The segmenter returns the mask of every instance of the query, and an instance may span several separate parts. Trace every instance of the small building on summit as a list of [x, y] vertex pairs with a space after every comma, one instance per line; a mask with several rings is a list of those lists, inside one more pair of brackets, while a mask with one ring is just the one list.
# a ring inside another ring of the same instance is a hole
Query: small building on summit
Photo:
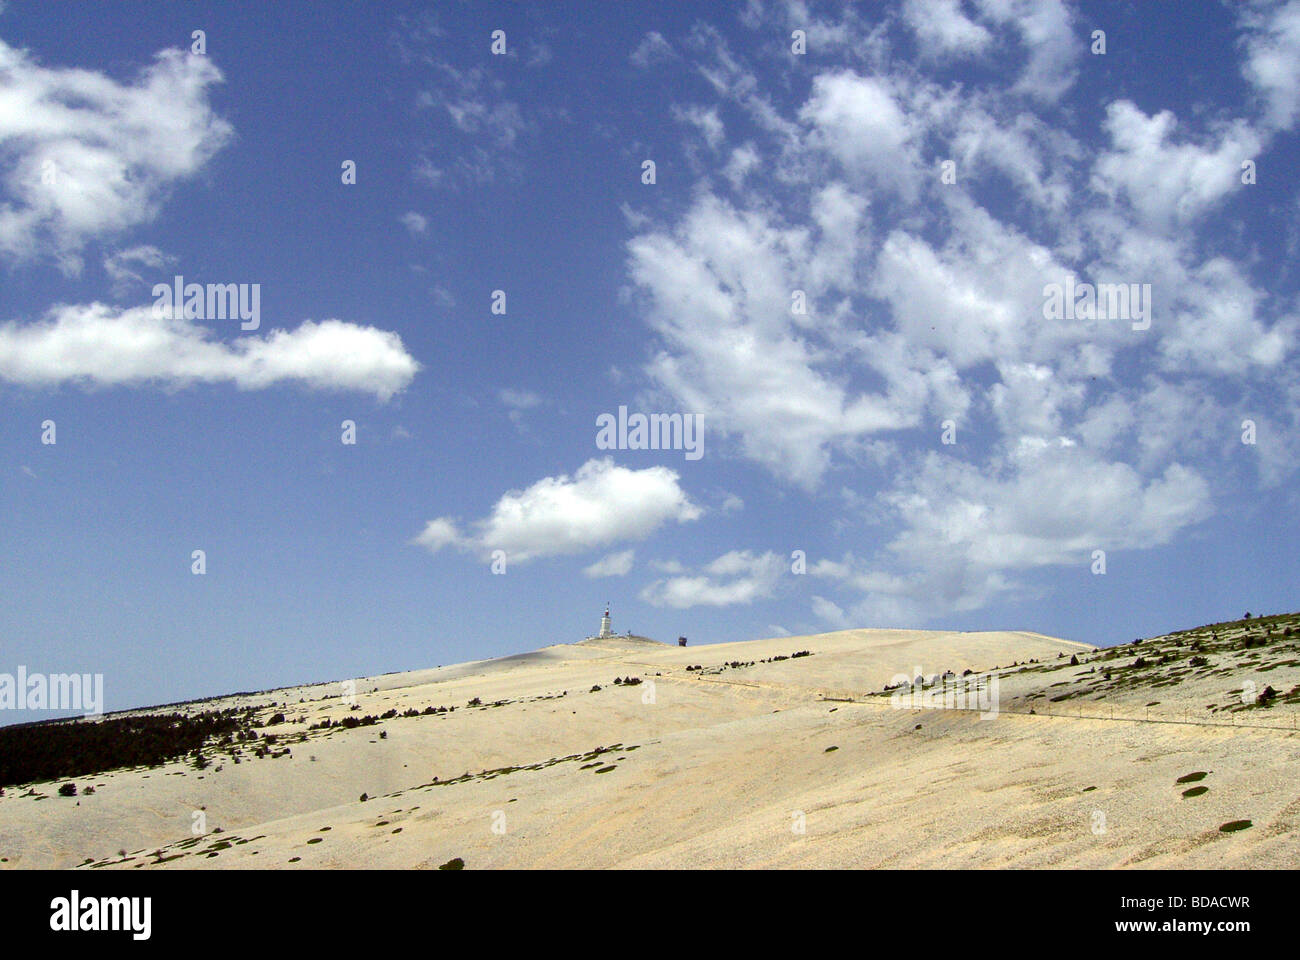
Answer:
[[598, 634], [586, 637], [583, 642], [613, 640], [627, 640], [657, 643], [649, 638], [636, 635], [629, 631], [623, 634], [615, 633], [612, 629], [612, 620], [608, 603], [600, 622], [600, 628]]
[[608, 603], [600, 622], [600, 627], [599, 632], [595, 635], [584, 638], [587, 640], [598, 640], [615, 638], [616, 634], [612, 630], [612, 621]]

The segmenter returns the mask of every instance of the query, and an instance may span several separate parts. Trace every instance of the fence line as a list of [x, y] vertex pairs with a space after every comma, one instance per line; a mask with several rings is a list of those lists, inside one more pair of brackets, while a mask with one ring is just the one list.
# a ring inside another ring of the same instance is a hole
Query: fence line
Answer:
[[[1193, 717], [1193, 711], [1185, 711], [1180, 714], [1171, 714], [1158, 711], [1153, 715], [1149, 707], [1138, 716], [1123, 710], [1117, 712], [1112, 704], [1102, 713], [1087, 711], [1080, 704], [1076, 710], [1064, 709], [1044, 705], [1041, 709], [1037, 706], [1012, 708], [999, 706], [996, 712], [1017, 715], [1146, 723], [1158, 723], [1250, 729], [1280, 730], [1294, 732], [1300, 730], [1297, 714], [1293, 713], [1289, 724], [1254, 722], [1229, 712], [1227, 720], [1208, 717]], [[864, 695], [835, 691], [822, 693], [820, 699], [829, 702], [878, 703], [883, 707], [892, 707], [892, 703], [882, 695], [874, 694]], [[903, 708], [918, 711], [957, 710], [980, 713], [992, 712], [977, 706], [952, 706], [916, 707], [908, 704]]]

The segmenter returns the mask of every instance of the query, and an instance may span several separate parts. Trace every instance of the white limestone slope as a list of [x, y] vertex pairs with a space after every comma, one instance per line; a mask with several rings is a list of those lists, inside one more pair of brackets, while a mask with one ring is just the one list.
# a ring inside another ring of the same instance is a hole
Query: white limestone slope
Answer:
[[[1276, 866], [1295, 861], [1300, 800], [1300, 735], [1281, 729], [1250, 729], [1084, 716], [1083, 698], [1053, 705], [1043, 694], [1097, 681], [1100, 656], [1084, 645], [1028, 632], [851, 631], [682, 648], [624, 636], [549, 647], [520, 655], [356, 681], [358, 710], [351, 710], [340, 684], [322, 684], [191, 705], [192, 710], [256, 703], [263, 718], [282, 710], [290, 722], [266, 730], [292, 753], [275, 759], [221, 759], [203, 772], [181, 763], [81, 778], [98, 789], [73, 801], [55, 795], [56, 784], [36, 785], [40, 799], [10, 789], [0, 801], [0, 852], [9, 867], [159, 868], [431, 867], [461, 856], [469, 867], [1172, 866]], [[895, 709], [881, 688], [895, 676], [997, 668], [1006, 709], [993, 719], [968, 711]], [[431, 706], [457, 706], [455, 712], [391, 719], [356, 729], [307, 730], [310, 723]], [[1185, 800], [1177, 777], [1206, 770], [1207, 794]], [[1229, 835], [1216, 828], [1233, 819], [1251, 819], [1253, 828]], [[190, 834], [195, 810], [206, 817], [206, 836]], [[1164, 692], [1170, 720], [1187, 704]]]

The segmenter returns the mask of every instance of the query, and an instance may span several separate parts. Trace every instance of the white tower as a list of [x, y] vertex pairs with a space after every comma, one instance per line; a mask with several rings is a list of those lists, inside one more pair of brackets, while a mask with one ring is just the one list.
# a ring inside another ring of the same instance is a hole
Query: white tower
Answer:
[[597, 638], [609, 638], [613, 636], [611, 628], [611, 619], [608, 605], [601, 619], [600, 631]]

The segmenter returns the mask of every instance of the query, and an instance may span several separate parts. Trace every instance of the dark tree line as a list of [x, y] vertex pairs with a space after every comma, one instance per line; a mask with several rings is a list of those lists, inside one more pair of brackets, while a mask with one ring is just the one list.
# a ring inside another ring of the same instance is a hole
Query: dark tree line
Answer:
[[207, 711], [191, 716], [172, 714], [112, 717], [94, 721], [51, 721], [0, 727], [0, 786], [86, 776], [115, 768], [156, 765], [194, 752], [211, 737], [237, 733], [253, 719], [250, 711], [231, 708], [219, 711]]

